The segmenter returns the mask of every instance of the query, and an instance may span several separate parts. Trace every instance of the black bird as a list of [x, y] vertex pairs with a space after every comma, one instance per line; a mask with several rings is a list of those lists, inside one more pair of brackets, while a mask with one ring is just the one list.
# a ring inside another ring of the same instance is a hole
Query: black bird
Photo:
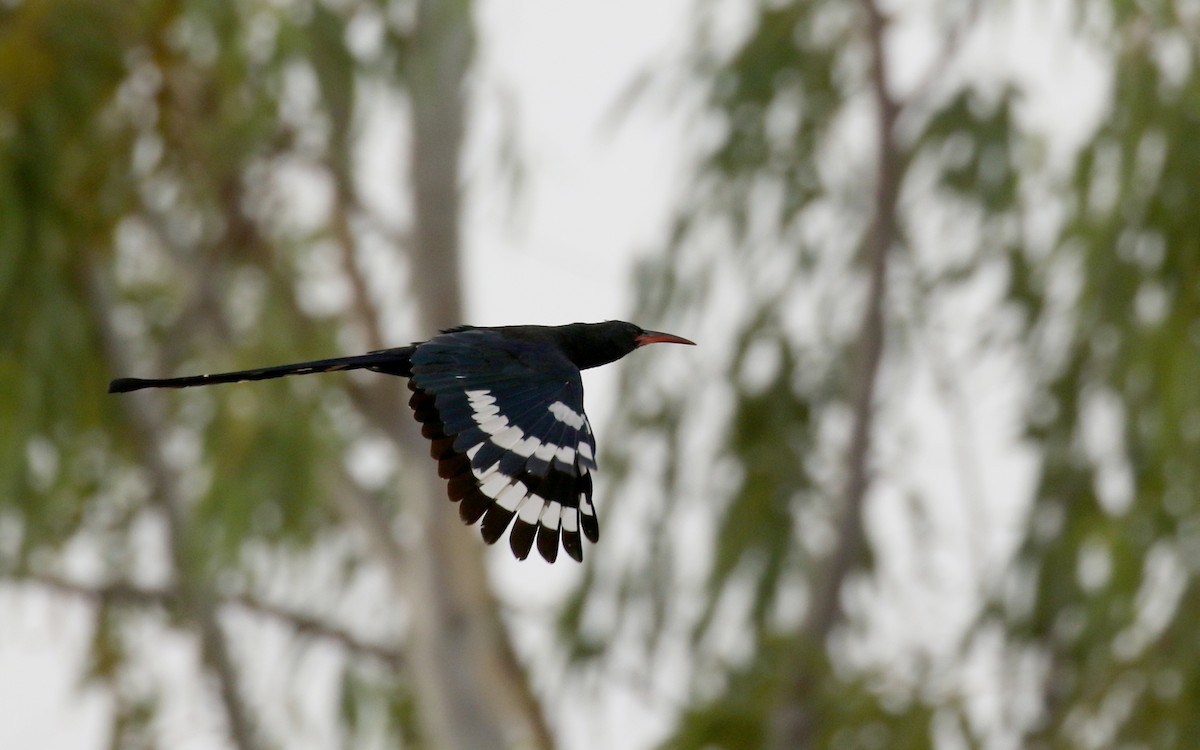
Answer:
[[364, 369], [409, 378], [410, 406], [431, 444], [431, 453], [465, 524], [473, 524], [482, 517], [481, 535], [489, 545], [497, 541], [514, 520], [509, 545], [517, 558], [526, 559], [535, 541], [542, 558], [554, 563], [560, 544], [573, 559], [582, 561], [581, 533], [595, 544], [600, 530], [592, 501], [592, 471], [596, 468], [594, 436], [584, 410], [581, 370], [614, 362], [639, 347], [653, 343], [695, 343], [675, 335], [643, 329], [625, 321], [555, 326], [456, 327], [412, 346], [381, 350], [359, 355], [234, 372], [159, 379], [118, 378], [109, 384], [110, 394], [148, 388], [180, 388], [341, 370]]

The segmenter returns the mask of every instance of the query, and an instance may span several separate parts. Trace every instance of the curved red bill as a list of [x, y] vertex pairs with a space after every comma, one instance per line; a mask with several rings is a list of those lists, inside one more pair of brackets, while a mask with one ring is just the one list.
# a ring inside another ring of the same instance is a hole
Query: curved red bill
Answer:
[[670, 343], [690, 345], [695, 345], [695, 342], [682, 337], [667, 333], [654, 331], [644, 331], [634, 339], [638, 347], [655, 343]]

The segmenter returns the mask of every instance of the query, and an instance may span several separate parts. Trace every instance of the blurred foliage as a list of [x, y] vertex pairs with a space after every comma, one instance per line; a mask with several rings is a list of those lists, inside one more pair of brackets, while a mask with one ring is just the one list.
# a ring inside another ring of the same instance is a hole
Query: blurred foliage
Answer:
[[[622, 370], [627, 397], [604, 453], [605, 470], [627, 478], [611, 485], [602, 507], [652, 541], [649, 553], [595, 566], [561, 622], [576, 657], [621, 672], [635, 662], [648, 693], [682, 701], [680, 719], [665, 748], [763, 747], [788, 697], [782, 685], [788, 669], [812, 669], [813, 747], [959, 747], [1005, 742], [1032, 747], [1185, 747], [1200, 728], [1200, 647], [1188, 632], [1196, 619], [1200, 476], [1200, 235], [1192, 222], [1200, 188], [1200, 84], [1196, 19], [1176, 3], [1079, 3], [1075, 42], [1095, 45], [1114, 74], [1110, 108], [1064, 174], [1046, 160], [1042, 135], [1022, 123], [1020, 80], [974, 80], [954, 64], [973, 27], [1002, 19], [1007, 9], [966, 3], [932, 19], [949, 51], [934, 50], [928, 77], [898, 97], [901, 199], [888, 304], [889, 329], [878, 415], [896, 409], [905, 375], [926, 357], [930, 309], [1002, 278], [993, 322], [973, 333], [975, 352], [1016, 356], [1023, 365], [1024, 449], [1038, 455], [1038, 476], [1018, 551], [997, 576], [979, 578], [967, 628], [947, 650], [953, 666], [898, 670], [900, 643], [856, 640], [872, 618], [854, 605], [828, 644], [829, 659], [805, 657], [803, 621], [804, 604], [837, 529], [848, 415], [847, 390], [866, 274], [857, 257], [871, 219], [876, 176], [867, 24], [860, 5], [817, 1], [756, 5], [739, 45], [713, 32], [727, 8], [704, 5], [692, 67], [704, 95], [696, 129], [711, 134], [668, 250], [639, 268], [639, 318], [694, 336], [710, 354], [704, 372], [680, 373], [645, 358]], [[885, 587], [868, 551], [847, 588]], [[676, 655], [662, 646], [687, 633], [686, 682], [669, 678]], [[876, 445], [903, 442], [903, 435], [877, 415]], [[877, 470], [875, 487], [910, 494], [903, 478]], [[979, 690], [1000, 707], [994, 716], [978, 714]], [[941, 238], [932, 228], [952, 222], [971, 231]], [[992, 681], [982, 689], [965, 675], [981, 669]], [[968, 402], [982, 398], [968, 381], [959, 385]], [[922, 549], [946, 543], [925, 537], [908, 542]]]
[[[26, 548], [43, 536], [57, 538], [78, 528], [80, 510], [71, 481], [93, 486], [101, 479], [92, 470], [84, 476], [62, 476], [68, 469], [85, 465], [81, 458], [95, 442], [94, 431], [108, 412], [103, 389], [84, 381], [87, 373], [104, 372], [96, 335], [85, 301], [85, 248], [104, 240], [104, 203], [112, 204], [124, 175], [89, 157], [101, 148], [94, 138], [87, 114], [98, 110], [112, 97], [124, 74], [119, 49], [106, 40], [127, 39], [143, 32], [133, 15], [107, 3], [39, 3], [6, 10], [0, 31], [0, 160], [0, 314], [8, 323], [0, 328], [0, 407], [5, 415], [0, 425], [0, 510], [12, 503], [26, 522]], [[25, 469], [30, 450], [46, 468], [35, 480]], [[16, 562], [7, 554], [0, 556], [0, 570]]]
[[[216, 3], [186, 0], [18, 0], [0, 6], [0, 318], [0, 525], [0, 574], [18, 581], [80, 579], [168, 586], [176, 576], [208, 576], [221, 594], [262, 596], [261, 582], [284, 580], [304, 559], [333, 561], [341, 533], [328, 498], [348, 487], [343, 458], [351, 443], [331, 415], [346, 408], [344, 394], [294, 383], [271, 383], [247, 393], [225, 388], [146, 401], [164, 410], [154, 432], [132, 417], [131, 399], [105, 394], [108, 379], [121, 375], [227, 369], [329, 355], [346, 331], [338, 310], [314, 312], [303, 307], [296, 287], [331, 255], [330, 215], [362, 213], [353, 185], [345, 176], [359, 142], [354, 116], [363, 80], [403, 91], [395, 69], [405, 31], [402, 3]], [[99, 603], [88, 674], [114, 696], [113, 747], [160, 746], [157, 731], [170, 691], [158, 691], [142, 642], [148, 630], [189, 626], [174, 599], [131, 598], [123, 589], [99, 589], [90, 596]], [[415, 737], [411, 697], [393, 672], [380, 677], [372, 659], [350, 652], [340, 665], [349, 746], [377, 743], [380, 736]], [[185, 569], [176, 569], [146, 536], [155, 527], [154, 472], [147, 455], [161, 451], [185, 500]], [[308, 606], [321, 596], [333, 629], [339, 600], [379, 575], [363, 551], [346, 555], [335, 580], [309, 580], [297, 589]], [[377, 45], [350, 51], [351, 25], [376, 30]], [[293, 188], [318, 209], [300, 217], [288, 205]], [[288, 727], [264, 721], [266, 734], [286, 746]], [[382, 616], [373, 630], [395, 636], [397, 622]], [[321, 192], [332, 181], [341, 191]]]
[[[1200, 728], [1200, 644], [1194, 636], [1200, 563], [1200, 235], [1191, 222], [1200, 192], [1200, 29], [1184, 2], [1078, 3], [1078, 35], [1108, 57], [1109, 108], [1062, 175], [1022, 119], [1020, 82], [978, 81], [956, 66], [955, 44], [970, 44], [972, 26], [996, 20], [977, 3], [940, 5], [933, 22], [950, 53], [932, 58], [929, 78], [898, 92], [901, 187], [880, 414], [895, 410], [901, 373], [920, 359], [931, 307], [1001, 277], [995, 318], [1020, 324], [977, 331], [977, 350], [1015, 353], [1024, 367], [1023, 445], [1037, 456], [1037, 479], [1015, 554], [995, 579], [981, 578], [949, 670], [869, 633], [871, 593], [886, 587], [874, 542], [845, 589], [847, 619], [825, 644], [803, 642], [804, 604], [836, 534], [865, 271], [860, 255], [877, 185], [870, 51], [860, 4], [811, 0], [750, 5], [744, 34], [730, 45], [718, 4], [701, 4], [689, 64], [700, 90], [702, 157], [666, 250], [640, 267], [637, 319], [702, 341], [707, 369], [679, 373], [668, 358], [634, 358], [621, 369], [627, 397], [604, 453], [606, 528], [637, 530], [636, 553], [593, 557], [582, 592], [563, 609], [563, 635], [576, 660], [624, 670], [681, 706], [666, 748], [759, 747], [770, 741], [790, 669], [811, 669], [814, 747], [1187, 747]], [[154, 481], [144, 453], [161, 448], [186, 495], [189, 566], [223, 593], [257, 593], [267, 567], [330, 610], [371, 576], [363, 551], [340, 549], [327, 499], [348, 489], [343, 458], [353, 446], [345, 387], [282, 382], [174, 395], [161, 401], [167, 429], [149, 435], [103, 387], [112, 375], [227, 369], [328, 354], [355, 331], [337, 305], [307, 310], [297, 289], [340, 263], [338, 226], [385, 234], [356, 194], [354, 174], [362, 91], [405, 87], [409, 8], [403, 3], [15, 0], [0, 8], [0, 320], [0, 572], [7, 580], [44, 581], [81, 567], [88, 579], [169, 583], [169, 563], [145, 551]], [[114, 696], [113, 747], [151, 747], [169, 694], [155, 689], [142, 641], [187, 623], [169, 595], [148, 603], [118, 589], [99, 591], [87, 676]], [[339, 661], [338, 708], [346, 745], [371, 745], [380, 735], [419, 745], [412, 685], [353, 653]], [[907, 498], [913, 489], [879, 465], [875, 486]], [[884, 421], [874, 427], [880, 452], [905, 441]], [[336, 559], [337, 575], [312, 578], [304, 559]], [[396, 615], [380, 610], [370, 624], [394, 635]], [[946, 215], [968, 229], [942, 235], [930, 226]], [[307, 185], [304, 209], [288, 207], [296, 183]], [[290, 726], [265, 726], [284, 745]], [[918, 549], [946, 541], [914, 534]], [[972, 662], [997, 631], [1000, 645]], [[990, 716], [973, 690], [1000, 706]]]
[[[1194, 63], [1200, 51], [1194, 17], [1185, 17], [1177, 3], [1150, 3], [1139, 13], [1117, 4], [1115, 26], [1097, 34], [1113, 56], [1113, 105], [1092, 140], [1081, 151], [1069, 184], [1066, 217], [1054, 251], [1048, 258], [1013, 257], [1030, 285], [1013, 289], [1012, 304], [1028, 309], [1027, 328], [1039, 366], [1032, 369], [1037, 388], [1028, 433], [1042, 455], [1043, 467], [1028, 535], [1018, 557], [1036, 591], [1030, 608], [1007, 613], [1015, 641], [1046, 658], [1045, 717], [1032, 733], [1030, 746], [1104, 746], [1187, 747], [1200, 729], [1200, 650], [1192, 625], [1200, 615], [1200, 492], [1200, 234], [1192, 221], [1200, 188], [1200, 145], [1194, 135], [1200, 120], [1200, 73]], [[1077, 278], [1067, 329], [1061, 331], [1043, 301], [1063, 295], [1055, 277], [1068, 272]]]

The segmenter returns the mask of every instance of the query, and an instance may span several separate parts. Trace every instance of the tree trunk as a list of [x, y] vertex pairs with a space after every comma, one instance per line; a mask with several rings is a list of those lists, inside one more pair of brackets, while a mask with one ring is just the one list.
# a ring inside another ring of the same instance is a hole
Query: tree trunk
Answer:
[[821, 736], [819, 701], [822, 682], [833, 677], [825, 651], [829, 636], [844, 617], [840, 594], [849, 575], [867, 565], [870, 553], [863, 524], [864, 503], [870, 482], [868, 464], [871, 448], [876, 386], [884, 346], [885, 312], [889, 250], [897, 240], [896, 209], [904, 167], [894, 131], [899, 108], [890, 95], [883, 38], [887, 22], [874, 0], [861, 0], [871, 55], [871, 79], [876, 108], [877, 170], [872, 222], [865, 239], [863, 256], [868, 272], [867, 297], [855, 353], [851, 399], [853, 427], [846, 455], [846, 479], [837, 526], [837, 540], [831, 555], [814, 573], [806, 621], [797, 635], [796, 658], [791, 659], [770, 727], [772, 748], [818, 748]]
[[[476, 530], [465, 528], [448, 502], [442, 483], [429, 473], [410, 483], [411, 497], [429, 499], [418, 507], [424, 523], [413, 566], [411, 596], [414, 624], [413, 663], [424, 728], [433, 747], [469, 750], [518, 744], [548, 750], [553, 744], [539, 706], [514, 655], [489, 586], [483, 560], [483, 546]], [[462, 323], [463, 312], [459, 267], [459, 170], [465, 118], [463, 87], [473, 43], [469, 3], [462, 0], [422, 0], [408, 70], [412, 103], [411, 184], [414, 197], [414, 227], [411, 254], [412, 287], [418, 301], [422, 330], [433, 331]], [[412, 456], [413, 463], [428, 464], [428, 456]]]

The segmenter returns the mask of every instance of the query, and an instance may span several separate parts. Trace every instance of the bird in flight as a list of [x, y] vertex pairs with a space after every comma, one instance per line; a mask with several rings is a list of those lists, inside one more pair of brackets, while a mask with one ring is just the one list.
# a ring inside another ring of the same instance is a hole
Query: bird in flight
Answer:
[[345, 370], [362, 369], [409, 378], [410, 405], [428, 440], [441, 477], [448, 480], [448, 496], [459, 505], [459, 516], [469, 525], [479, 521], [483, 541], [493, 545], [512, 524], [508, 542], [517, 559], [526, 559], [535, 543], [544, 560], [555, 562], [560, 544], [575, 561], [582, 561], [581, 534], [594, 544], [600, 532], [592, 499], [596, 446], [584, 409], [581, 370], [614, 362], [642, 346], [655, 343], [695, 344], [691, 340], [620, 321], [552, 326], [457, 327], [410, 346], [375, 351], [366, 354], [225, 373], [158, 379], [118, 378], [109, 383], [110, 394], [149, 388], [179, 388]]

